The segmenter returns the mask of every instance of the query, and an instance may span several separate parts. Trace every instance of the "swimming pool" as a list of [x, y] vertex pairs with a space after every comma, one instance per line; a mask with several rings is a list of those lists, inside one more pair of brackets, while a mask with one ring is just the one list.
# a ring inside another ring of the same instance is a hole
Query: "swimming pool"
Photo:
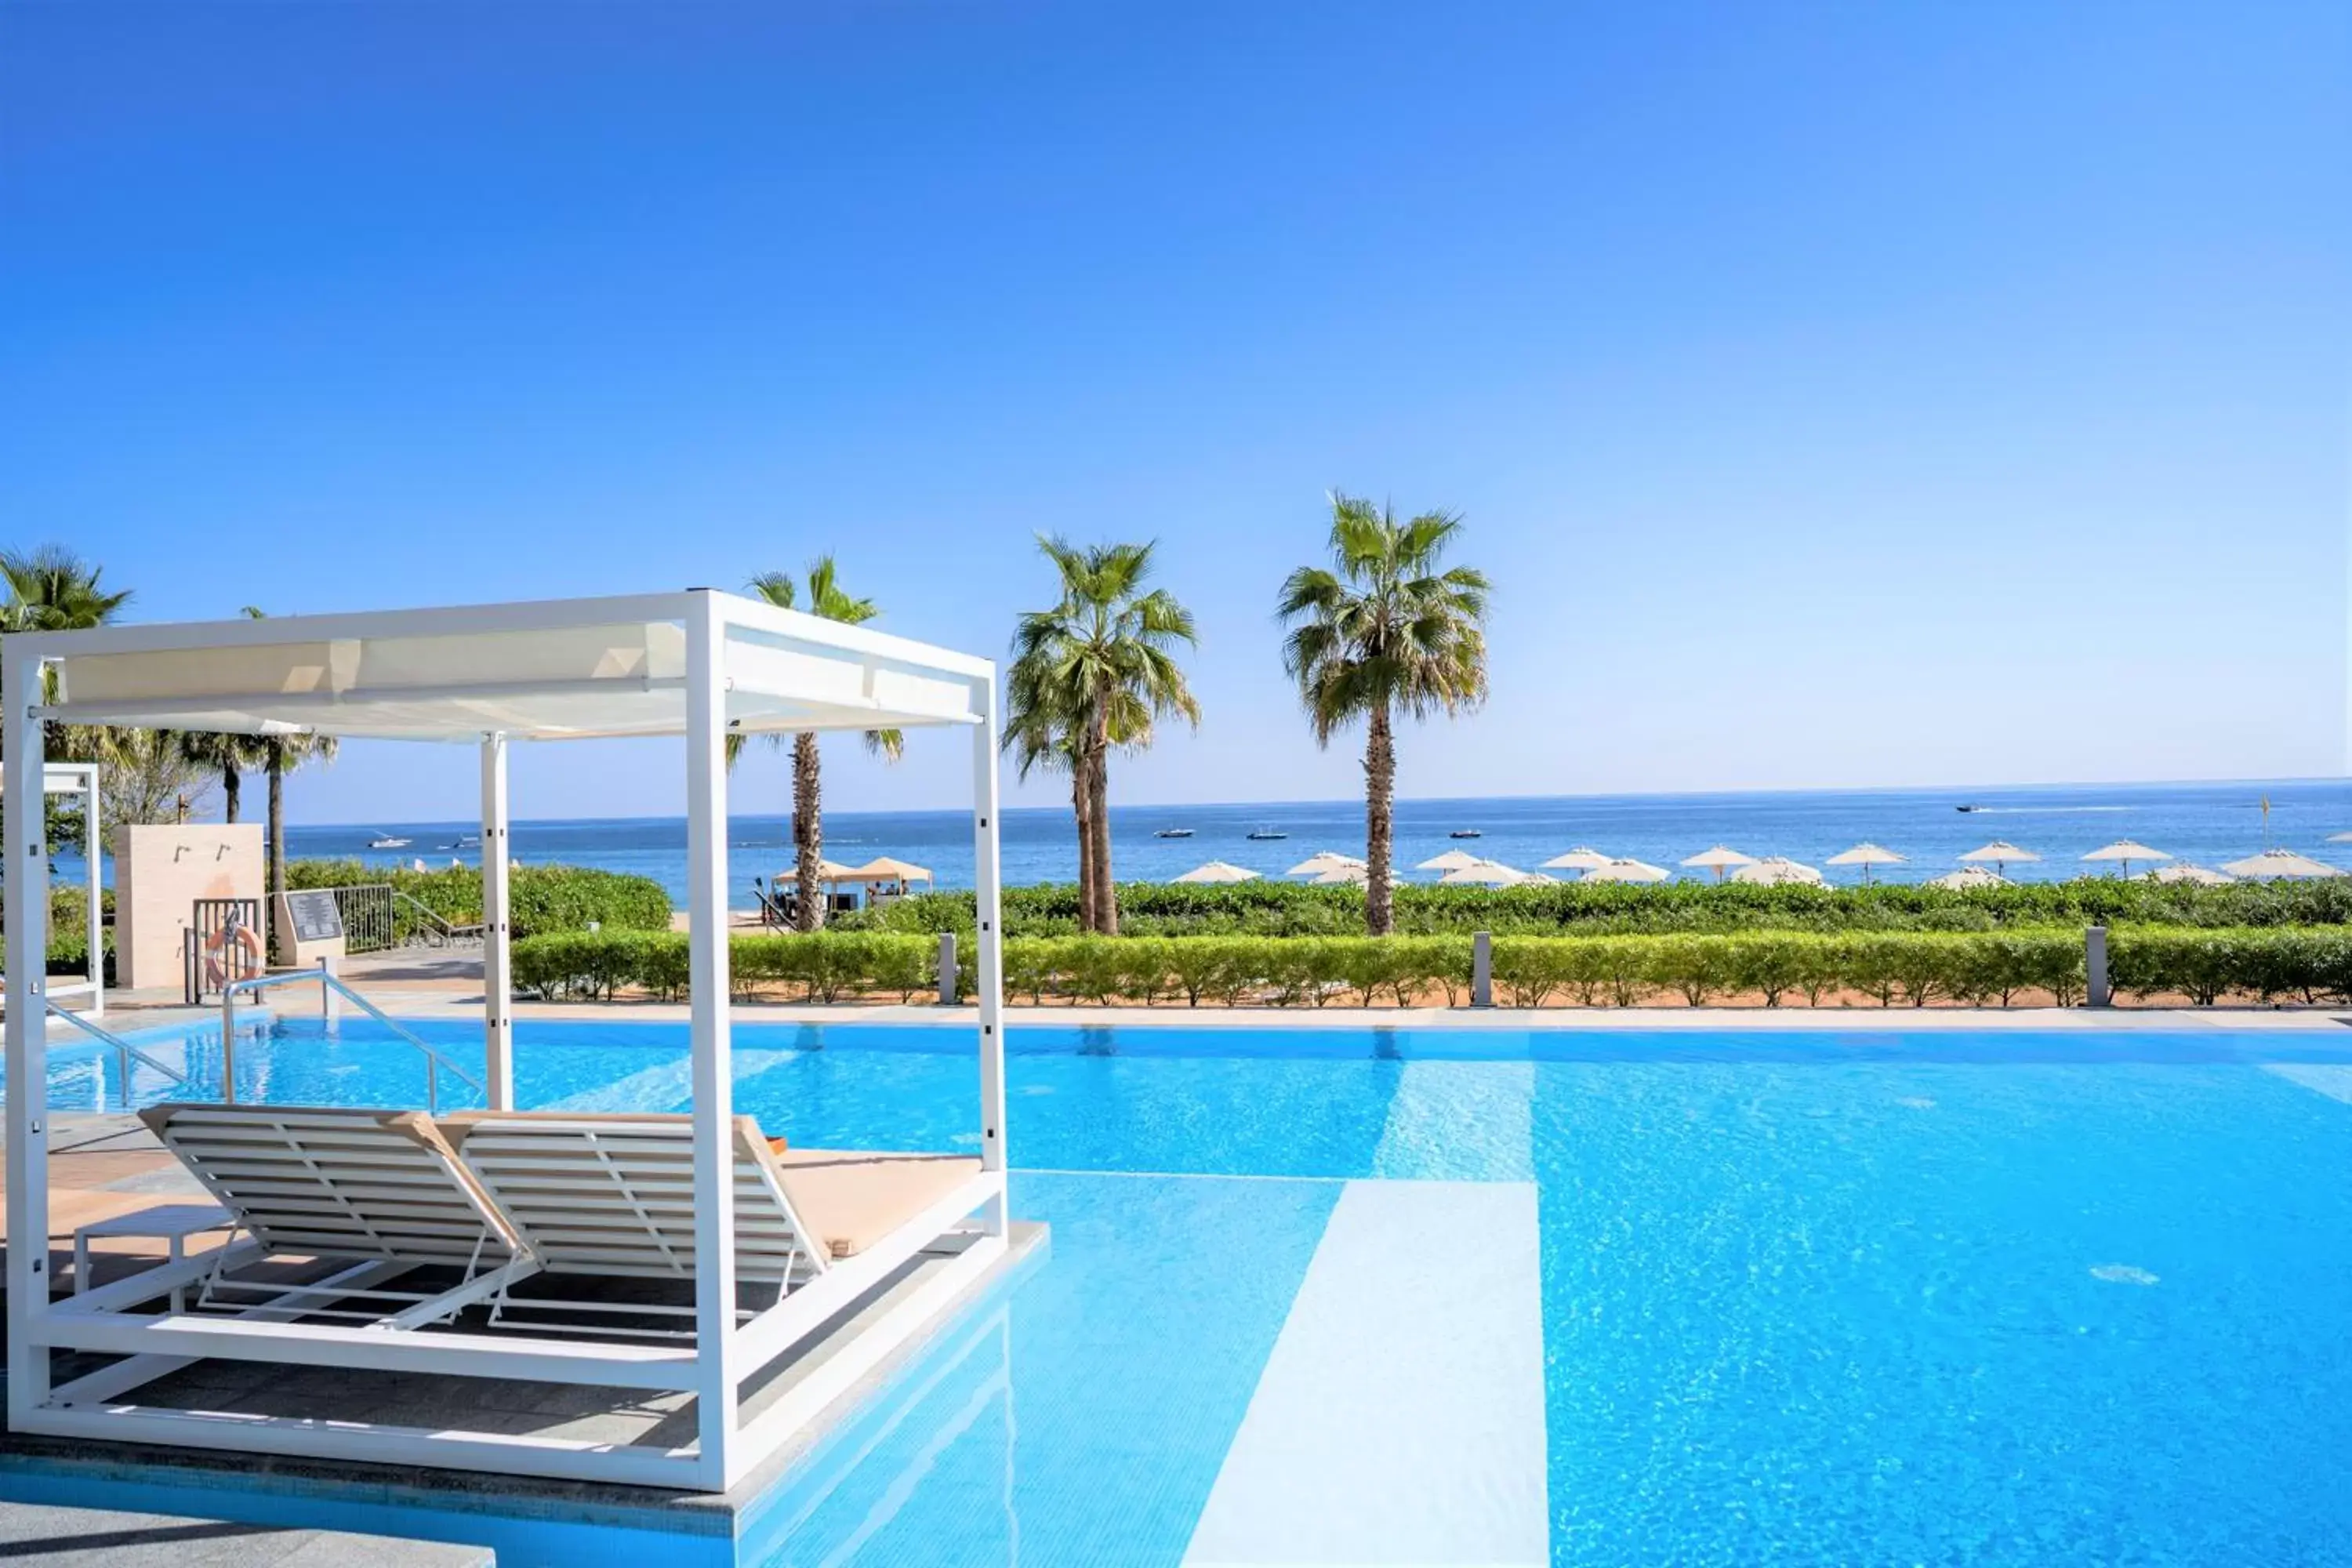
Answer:
[[[720, 1562], [1131, 1563], [1318, 1562], [2276, 1563], [2352, 1561], [2352, 1503], [2331, 1472], [2352, 1442], [2352, 1031], [1969, 1033], [1060, 1028], [1019, 1025], [1008, 1036], [1013, 1212], [1054, 1226], [1051, 1255], [967, 1317], [764, 1500]], [[737, 1106], [800, 1143], [935, 1149], [975, 1142], [973, 1053], [963, 1029], [737, 1025]], [[688, 1087], [682, 1026], [527, 1024], [516, 1045], [519, 1097], [534, 1107], [683, 1109]], [[369, 1025], [277, 1024], [238, 1051], [242, 1092], [281, 1101], [414, 1104], [422, 1085], [414, 1053]], [[621, 1532], [404, 1509], [371, 1526], [491, 1541], [507, 1563], [689, 1561], [688, 1546]], [[61, 1049], [50, 1069], [59, 1110], [121, 1098], [110, 1058]], [[150, 1048], [217, 1082], [217, 1038], [199, 1034]], [[424, 1032], [461, 1061], [479, 1058], [476, 1027], [432, 1024]], [[294, 1518], [318, 1498], [252, 1502]]]

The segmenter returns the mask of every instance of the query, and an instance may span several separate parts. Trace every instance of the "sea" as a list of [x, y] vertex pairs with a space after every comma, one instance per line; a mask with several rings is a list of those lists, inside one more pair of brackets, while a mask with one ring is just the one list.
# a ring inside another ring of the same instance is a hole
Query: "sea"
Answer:
[[[1906, 858], [1874, 873], [1879, 880], [1918, 881], [1954, 870], [1962, 854], [2003, 839], [2039, 858], [2003, 866], [2011, 879], [2053, 879], [2120, 869], [2082, 857], [2117, 839], [2134, 839], [2185, 861], [2214, 868], [2278, 845], [2352, 870], [2352, 842], [2330, 842], [2352, 830], [2352, 779], [2246, 783], [1670, 794], [1399, 800], [1395, 813], [1395, 861], [1407, 879], [1433, 881], [1438, 873], [1412, 868], [1448, 849], [1461, 849], [1525, 870], [1578, 846], [1674, 868], [1678, 876], [1711, 880], [1716, 873], [1678, 864], [1715, 845], [1812, 864], [1839, 884], [1863, 880], [1860, 868], [1823, 867], [1828, 857], [1868, 840]], [[1164, 881], [1213, 859], [1276, 878], [1321, 849], [1362, 854], [1365, 830], [1361, 801], [1115, 806], [1111, 814], [1116, 871], [1121, 880]], [[684, 904], [686, 826], [682, 817], [515, 821], [511, 853], [524, 864], [560, 862], [647, 875]], [[930, 868], [940, 888], [970, 887], [974, 862], [969, 811], [878, 812], [827, 811], [825, 854], [849, 865], [887, 855]], [[289, 853], [299, 858], [346, 858], [380, 867], [477, 861], [473, 822], [379, 822], [363, 825], [289, 826]], [[1001, 819], [1001, 855], [1007, 886], [1074, 881], [1076, 836], [1066, 806], [1007, 809]], [[744, 816], [730, 820], [729, 882], [738, 907], [751, 907], [751, 881], [790, 866], [789, 823], [782, 816]], [[370, 850], [369, 840], [388, 834], [412, 840], [399, 850]], [[78, 875], [61, 857], [59, 876]]]

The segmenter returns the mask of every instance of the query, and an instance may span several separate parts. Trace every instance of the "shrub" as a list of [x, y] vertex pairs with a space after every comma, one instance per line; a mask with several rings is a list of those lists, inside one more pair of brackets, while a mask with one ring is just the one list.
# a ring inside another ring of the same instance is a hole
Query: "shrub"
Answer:
[[[583, 931], [593, 922], [606, 931], [668, 931], [673, 909], [662, 885], [646, 877], [562, 865], [526, 865], [513, 869], [509, 886], [510, 924], [517, 939], [556, 931]], [[463, 865], [423, 871], [370, 867], [352, 859], [304, 859], [289, 862], [288, 881], [292, 889], [385, 883], [450, 924], [471, 925], [482, 920], [481, 876], [478, 867]], [[395, 936], [407, 941], [425, 924], [410, 905], [394, 900]]]

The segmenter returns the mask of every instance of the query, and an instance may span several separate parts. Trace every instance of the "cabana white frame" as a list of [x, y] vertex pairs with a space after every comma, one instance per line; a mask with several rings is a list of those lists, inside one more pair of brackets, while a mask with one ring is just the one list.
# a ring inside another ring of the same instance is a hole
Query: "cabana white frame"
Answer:
[[[83, 798], [83, 843], [88, 963], [80, 979], [43, 976], [46, 995], [51, 1003], [68, 996], [87, 997], [87, 1005], [76, 1010], [101, 1016], [104, 1010], [103, 910], [101, 901], [101, 802], [98, 764], [85, 763], [50, 763], [44, 765], [43, 796], [79, 795]], [[40, 866], [43, 892], [43, 922], [47, 921], [47, 865], [45, 857]], [[47, 960], [45, 941], [40, 957], [44, 969]], [[15, 783], [11, 773], [6, 783]]]
[[[480, 746], [485, 879], [485, 1024], [490, 1108], [512, 1110], [505, 772], [509, 740], [677, 734], [686, 736], [697, 1272], [695, 1342], [688, 1346], [304, 1324], [267, 1305], [235, 1318], [133, 1311], [214, 1267], [199, 1257], [52, 1304], [43, 1247], [8, 1248], [6, 1424], [16, 1431], [719, 1490], [733, 1484], [939, 1313], [1007, 1250], [995, 667], [988, 661], [700, 588], [655, 595], [24, 634], [0, 639], [0, 792], [18, 797], [42, 763], [43, 721], [471, 742]], [[739, 1328], [735, 1291], [724, 744], [729, 732], [967, 725], [970, 729], [974, 802], [982, 1171], [877, 1246], [841, 1261]], [[139, 1385], [203, 1357], [693, 1393], [698, 1441], [660, 1453], [596, 1443], [397, 1426], [138, 1405], [127, 1397]], [[49, 1235], [44, 1073], [46, 877], [28, 878], [6, 924], [7, 1214], [12, 1237]], [[740, 1385], [950, 1234], [969, 1241], [748, 1423], [739, 1418]], [[55, 1388], [47, 1364], [53, 1347], [116, 1353], [131, 1359]], [[8, 866], [43, 866], [42, 813], [8, 813]], [[336, 1278], [358, 1289], [379, 1281], [382, 1270], [365, 1266]], [[58, 696], [44, 702], [42, 673], [58, 668]]]

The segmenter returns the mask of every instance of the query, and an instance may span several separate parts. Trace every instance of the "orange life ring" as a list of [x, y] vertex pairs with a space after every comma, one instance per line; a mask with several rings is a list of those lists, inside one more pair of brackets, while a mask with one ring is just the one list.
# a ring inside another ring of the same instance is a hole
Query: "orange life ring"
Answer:
[[233, 956], [239, 961], [236, 978], [247, 978], [260, 973], [263, 967], [264, 950], [260, 937], [252, 928], [239, 924], [221, 927], [206, 942], [204, 948], [207, 978], [215, 982], [229, 977], [227, 960]]

